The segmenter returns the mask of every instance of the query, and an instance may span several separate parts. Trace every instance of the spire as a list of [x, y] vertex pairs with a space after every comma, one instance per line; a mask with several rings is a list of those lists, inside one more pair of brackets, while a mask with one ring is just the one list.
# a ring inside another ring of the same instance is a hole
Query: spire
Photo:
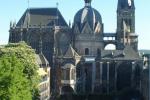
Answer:
[[56, 6], [57, 10], [56, 15], [57, 19], [56, 20], [56, 24], [55, 22], [56, 26], [59, 26], [59, 14], [58, 16], [59, 10], [58, 12], [59, 3], [57, 1]]
[[84, 0], [85, 2], [85, 6], [91, 6], [91, 4], [92, 0]]
[[11, 22], [10, 20], [10, 28], [12, 28], [13, 24], [12, 20]]
[[15, 28], [16, 26], [16, 19], [13, 23], [12, 27]]

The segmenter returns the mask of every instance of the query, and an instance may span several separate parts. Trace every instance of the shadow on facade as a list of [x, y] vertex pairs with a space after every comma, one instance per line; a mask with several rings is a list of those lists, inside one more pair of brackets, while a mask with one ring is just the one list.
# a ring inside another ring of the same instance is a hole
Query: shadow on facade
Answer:
[[113, 92], [109, 94], [95, 94], [83, 95], [69, 94], [71, 95], [65, 94], [67, 95], [61, 95], [58, 100], [145, 100], [141, 94], [138, 90], [128, 89], [127, 88], [119, 92], [116, 92], [118, 93]]

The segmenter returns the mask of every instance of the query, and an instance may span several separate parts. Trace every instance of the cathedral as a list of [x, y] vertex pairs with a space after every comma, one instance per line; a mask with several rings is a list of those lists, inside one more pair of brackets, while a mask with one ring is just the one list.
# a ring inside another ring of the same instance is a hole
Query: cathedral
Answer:
[[[135, 9], [134, 0], [118, 0], [117, 15], [117, 29], [115, 33], [104, 33], [104, 25], [101, 14], [97, 10], [93, 8], [91, 4], [92, 0], [84, 0], [85, 4], [75, 15], [73, 24], [69, 23], [69, 26], [66, 22], [58, 8], [28, 8], [17, 23], [10, 23], [10, 27], [9, 34], [10, 32], [9, 41], [11, 43], [16, 43], [20, 41], [25, 41], [29, 45], [35, 50], [37, 54], [42, 53], [48, 61], [51, 67], [51, 90], [52, 94], [55, 93], [64, 94], [71, 93], [71, 91], [76, 94], [109, 94], [113, 92], [119, 92], [125, 90], [130, 89], [141, 92], [141, 76], [143, 64], [142, 58], [139, 56], [138, 49], [138, 36], [135, 32]], [[110, 44], [115, 45], [115, 49], [107, 50], [106, 47]]]

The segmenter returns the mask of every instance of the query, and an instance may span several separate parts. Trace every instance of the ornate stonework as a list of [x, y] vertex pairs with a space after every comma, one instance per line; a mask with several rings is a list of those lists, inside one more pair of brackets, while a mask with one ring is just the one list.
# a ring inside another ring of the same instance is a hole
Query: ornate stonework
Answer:
[[[117, 29], [116, 33], [105, 33], [101, 15], [98, 11], [91, 6], [91, 0], [85, 0], [85, 5], [82, 9], [78, 11], [74, 18], [74, 22], [72, 27], [69, 27], [66, 22], [57, 8], [29, 9], [24, 14], [16, 25], [11, 26], [10, 31], [10, 35], [9, 42], [13, 42], [26, 41], [37, 53], [41, 50], [49, 62], [51, 67], [52, 72], [51, 73], [52, 93], [68, 94], [70, 90], [78, 94], [101, 94], [105, 93], [110, 94], [115, 91], [115, 92], [122, 91], [125, 89], [132, 89], [141, 92], [140, 88], [142, 64], [142, 59], [139, 55], [137, 50], [138, 40], [137, 42], [138, 37], [135, 31], [135, 13], [134, 0], [118, 0], [117, 19]], [[116, 46], [116, 50], [105, 50], [106, 45], [113, 44]], [[42, 47], [39, 45], [41, 44], [40, 39], [42, 40]], [[46, 20], [48, 21], [43, 21], [43, 19]]]

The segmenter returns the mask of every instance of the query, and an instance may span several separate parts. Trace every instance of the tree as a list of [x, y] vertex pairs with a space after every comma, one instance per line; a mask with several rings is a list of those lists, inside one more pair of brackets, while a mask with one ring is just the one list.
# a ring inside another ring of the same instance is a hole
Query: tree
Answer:
[[36, 63], [35, 54], [34, 50], [33, 50], [23, 42], [21, 43], [13, 44], [9, 44], [2, 48], [0, 48], [0, 98], [6, 100], [31, 100], [36, 97], [35, 93], [37, 93], [37, 87], [39, 80], [38, 73], [37, 75], [38, 64]]

